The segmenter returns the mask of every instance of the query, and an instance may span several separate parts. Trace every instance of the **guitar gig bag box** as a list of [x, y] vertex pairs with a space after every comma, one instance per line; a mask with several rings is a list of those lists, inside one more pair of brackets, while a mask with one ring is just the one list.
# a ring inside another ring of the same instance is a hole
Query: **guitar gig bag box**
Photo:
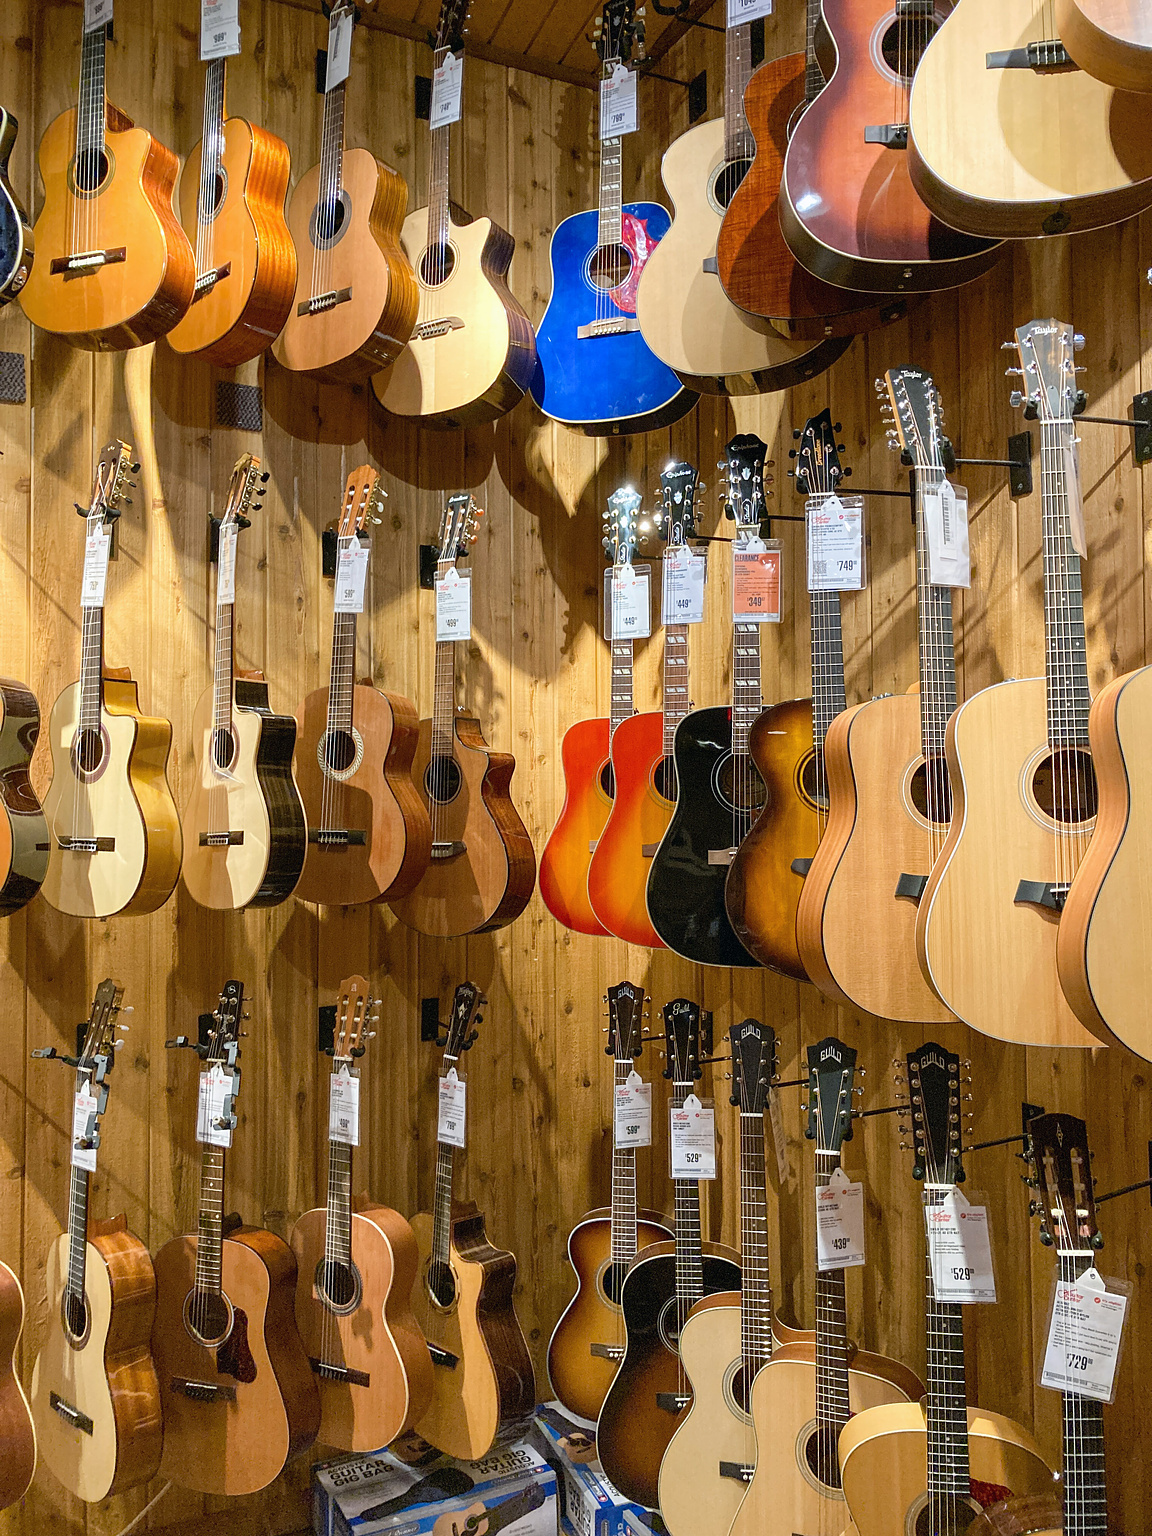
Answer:
[[561, 1475], [562, 1522], [574, 1536], [635, 1536], [624, 1515], [645, 1516], [644, 1508], [622, 1495], [607, 1478], [595, 1453], [595, 1424], [572, 1415], [557, 1401], [538, 1407], [534, 1423], [536, 1440], [550, 1463]]

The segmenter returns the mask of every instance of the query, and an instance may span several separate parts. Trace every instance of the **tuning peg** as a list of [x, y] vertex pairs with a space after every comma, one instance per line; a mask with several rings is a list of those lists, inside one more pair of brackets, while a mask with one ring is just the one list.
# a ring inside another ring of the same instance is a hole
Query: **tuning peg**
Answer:
[[1019, 408], [1024, 402], [1026, 398], [1020, 390], [1013, 390], [1010, 394], [1009, 399], [1010, 405], [1014, 408]]
[[1074, 333], [1072, 342], [1074, 351], [1079, 352], [1083, 350], [1085, 345], [1085, 337], [1079, 333]]
[[140, 474], [141, 465], [139, 461], [134, 461], [129, 465], [129, 470], [132, 475]]

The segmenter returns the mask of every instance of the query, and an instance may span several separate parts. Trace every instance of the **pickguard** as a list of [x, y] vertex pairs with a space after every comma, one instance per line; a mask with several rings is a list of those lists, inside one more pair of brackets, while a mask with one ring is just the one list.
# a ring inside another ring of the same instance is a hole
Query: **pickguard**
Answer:
[[970, 1479], [970, 1489], [971, 1497], [979, 1504], [982, 1509], [986, 1509], [997, 1503], [1013, 1498], [1013, 1491], [1006, 1487]]
[[248, 1344], [246, 1313], [241, 1309], [233, 1308], [233, 1325], [228, 1337], [216, 1351], [216, 1369], [221, 1374], [226, 1375], [243, 1384], [250, 1384], [255, 1381], [257, 1373], [255, 1362]]
[[610, 291], [610, 296], [619, 310], [632, 315], [636, 314], [638, 285], [646, 262], [658, 243], [649, 236], [647, 221], [638, 217], [624, 209], [621, 216], [621, 242], [628, 251], [632, 259], [629, 275], [623, 284]]

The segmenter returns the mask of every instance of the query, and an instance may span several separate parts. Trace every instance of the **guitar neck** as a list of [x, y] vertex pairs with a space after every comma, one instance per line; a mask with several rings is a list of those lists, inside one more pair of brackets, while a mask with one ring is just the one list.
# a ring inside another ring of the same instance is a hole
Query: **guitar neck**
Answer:
[[634, 711], [633, 693], [634, 643], [631, 639], [615, 640], [611, 642], [610, 740], [618, 725], [624, 720], [630, 718]]
[[815, 40], [817, 29], [821, 22], [821, 0], [807, 0], [806, 23], [806, 53], [805, 98], [806, 104], [810, 104], [821, 91], [825, 82], [823, 74], [816, 57]]
[[[846, 1319], [845, 1274], [843, 1270], [818, 1270], [816, 1280], [816, 1413], [822, 1443], [832, 1446], [830, 1457], [822, 1457], [821, 1476], [830, 1486], [840, 1488], [840, 1476], [835, 1451], [837, 1436], [850, 1417], [848, 1350]], [[839, 1153], [818, 1151], [817, 1189], [827, 1185], [833, 1173], [840, 1165]]]
[[99, 181], [98, 174], [92, 174], [106, 149], [106, 92], [105, 71], [107, 27], [100, 26], [83, 34], [76, 128], [77, 179], [84, 187], [94, 187]]
[[600, 171], [598, 237], [598, 245], [602, 247], [620, 244], [622, 234], [622, 138], [614, 138], [602, 141], [600, 149]]
[[221, 1294], [223, 1222], [223, 1195], [225, 1154], [223, 1148], [204, 1145], [201, 1150], [201, 1170], [195, 1288], [199, 1292], [217, 1295]]
[[[1099, 1401], [1065, 1391], [1062, 1404], [1063, 1454], [1063, 1536], [1107, 1536], [1108, 1529], [1103, 1421], [1103, 1404]], [[1061, 1283], [1074, 1285], [1083, 1273], [1094, 1265], [1094, 1255], [1060, 1253], [1059, 1274]]]
[[357, 628], [357, 615], [353, 613], [335, 613], [333, 619], [332, 651], [327, 713], [327, 729], [329, 733], [338, 732], [350, 733], [352, 729]]
[[[631, 1146], [620, 1146], [616, 1143], [614, 1130], [612, 1170], [611, 1219], [611, 1257], [614, 1262], [630, 1262], [637, 1254], [637, 1204], [635, 1148]], [[626, 1085], [633, 1068], [632, 1058], [614, 1060], [614, 1087], [618, 1089]]]
[[433, 758], [440, 756], [449, 757], [453, 756], [455, 707], [454, 696], [455, 680], [454, 673], [455, 641], [437, 641], [436, 646], [434, 680], [434, 695], [431, 738], [431, 750]]
[[79, 726], [81, 731], [99, 731], [103, 696], [103, 650], [104, 616], [102, 607], [82, 608], [82, 647], [79, 686], [80, 699]]
[[732, 703], [732, 751], [734, 756], [746, 755], [748, 750], [748, 737], [751, 726], [762, 710], [760, 625], [736, 621], [733, 631]]
[[769, 1268], [764, 1123], [763, 1114], [740, 1112], [741, 1263], [742, 1267], [741, 1324], [741, 1351], [745, 1381], [750, 1383], [772, 1355], [772, 1300]]
[[1090, 708], [1080, 559], [1072, 543], [1068, 476], [1070, 472], [1073, 425], [1071, 421], [1043, 421], [1041, 437], [1041, 469], [1048, 737], [1051, 747], [1088, 746], [1088, 720]]
[[[926, 1254], [927, 1399], [926, 1409], [929, 1506], [935, 1529], [948, 1530], [957, 1518], [970, 1491], [969, 1453], [963, 1319], [960, 1305], [936, 1301], [930, 1254]], [[925, 1194], [925, 1210], [941, 1205], [947, 1191], [934, 1189]]]
[[86, 1281], [86, 1253], [88, 1222], [89, 1172], [74, 1166], [70, 1170], [70, 1188], [68, 1225], [69, 1237], [67, 1291], [79, 1300], [83, 1301]]
[[[351, 1201], [352, 1147], [344, 1142], [330, 1139], [328, 1146], [328, 1182], [326, 1207], [325, 1260], [346, 1267], [351, 1265]], [[333, 1076], [337, 1072], [343, 1063], [334, 1063]]]
[[726, 61], [725, 66], [725, 158], [728, 163], [744, 160], [751, 160], [755, 153], [755, 142], [750, 132], [744, 110], [744, 93], [753, 72], [752, 55], [751, 23], [727, 28], [725, 36]]
[[215, 271], [213, 252], [217, 190], [221, 185], [224, 149], [226, 58], [210, 61], [206, 71], [203, 113], [200, 172], [197, 207], [196, 272], [197, 281]]
[[663, 751], [666, 758], [672, 755], [676, 728], [689, 712], [689, 651], [688, 647], [689, 625], [665, 625], [662, 679]]
[[[428, 246], [433, 249], [448, 245], [450, 230], [449, 189], [449, 173], [450, 125], [430, 130], [429, 190], [428, 197]], [[442, 65], [449, 52], [447, 48], [436, 50], [434, 57], [434, 70]]]
[[[681, 1330], [692, 1308], [703, 1296], [702, 1240], [698, 1181], [691, 1179], [676, 1179], [674, 1183], [675, 1225], [675, 1266], [678, 1324]], [[675, 1082], [673, 1102], [678, 1109], [694, 1090], [694, 1083]]]
[[447, 1265], [450, 1258], [451, 1221], [454, 1169], [454, 1148], [438, 1141], [433, 1214], [432, 1262]]
[[230, 602], [217, 602], [213, 692], [213, 732], [231, 732], [233, 708], [234, 650], [234, 604]]
[[822, 754], [831, 722], [846, 708], [841, 604], [839, 592], [813, 592], [810, 597], [811, 672], [813, 711], [813, 745], [818, 754]]
[[[923, 510], [926, 491], [940, 487], [947, 478], [942, 468], [918, 470], [916, 476], [917, 582], [919, 638], [919, 666], [922, 748], [927, 763], [943, 763], [947, 722], [956, 708], [956, 682], [951, 588], [933, 585], [931, 581], [927, 520]], [[945, 816], [932, 815], [932, 821], [946, 820]], [[928, 791], [932, 794], [932, 778], [930, 774]]]
[[342, 82], [326, 92], [324, 99], [318, 203], [324, 217], [317, 216], [318, 228], [335, 230], [335, 211], [342, 194], [342, 179], [346, 90], [346, 82]]

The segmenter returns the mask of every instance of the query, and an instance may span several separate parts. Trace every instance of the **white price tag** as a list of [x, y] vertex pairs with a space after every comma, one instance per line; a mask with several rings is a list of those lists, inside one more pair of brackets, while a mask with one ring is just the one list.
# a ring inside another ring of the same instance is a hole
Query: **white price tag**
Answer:
[[351, 46], [356, 13], [351, 9], [336, 14], [330, 22], [325, 87], [325, 94], [347, 80], [350, 70]]
[[354, 1147], [359, 1145], [359, 1073], [354, 1073], [345, 1062], [330, 1078], [329, 1140], [338, 1142]]
[[97, 1150], [95, 1146], [83, 1147], [78, 1144], [88, 1139], [94, 1132], [96, 1124], [97, 1097], [86, 1083], [75, 1095], [72, 1134], [71, 1166], [89, 1172], [95, 1172], [96, 1166]]
[[196, 1136], [197, 1142], [215, 1147], [230, 1148], [232, 1144], [232, 1129], [219, 1123], [226, 1118], [231, 1118], [232, 1074], [216, 1063], [200, 1073]]
[[666, 626], [677, 624], [697, 624], [703, 622], [707, 563], [706, 556], [693, 550], [686, 545], [678, 545], [666, 550], [663, 559], [662, 623]]
[[439, 1082], [438, 1141], [446, 1145], [463, 1148], [465, 1144], [466, 1112], [466, 1083], [458, 1078], [456, 1070], [453, 1066]]
[[217, 604], [230, 604], [235, 602], [235, 575], [238, 528], [236, 523], [231, 522], [221, 525], [219, 532], [217, 588]]
[[443, 579], [436, 581], [436, 641], [468, 640], [471, 636], [471, 572], [460, 573], [452, 566]]
[[1055, 1286], [1046, 1351], [1041, 1374], [1041, 1385], [1110, 1403], [1128, 1303], [1127, 1295], [1108, 1291], [1104, 1279], [1091, 1267], [1073, 1285], [1058, 1280]]
[[835, 1168], [828, 1184], [818, 1188], [816, 1192], [817, 1234], [817, 1261], [819, 1270], [836, 1270], [861, 1266], [865, 1263], [863, 1186], [849, 1181], [842, 1168]]
[[864, 585], [863, 498], [857, 496], [846, 498], [830, 495], [809, 501], [807, 508], [807, 586], [809, 592], [862, 590]]
[[200, 59], [205, 62], [214, 59], [236, 55], [241, 51], [240, 32], [238, 12], [239, 0], [201, 0], [201, 24]]
[[605, 638], [610, 641], [647, 638], [651, 631], [650, 604], [650, 567], [627, 565], [609, 568], [605, 574]]
[[364, 609], [364, 599], [370, 547], [362, 544], [356, 535], [340, 541], [334, 593], [334, 612], [361, 614]]
[[432, 130], [447, 126], [459, 120], [462, 112], [463, 56], [449, 52], [445, 56], [442, 63], [434, 69], [429, 123]]
[[113, 18], [113, 0], [84, 0], [84, 20], [83, 29], [86, 34], [112, 22]]
[[1064, 445], [1063, 456], [1065, 479], [1068, 501], [1071, 542], [1075, 551], [1082, 559], [1087, 558], [1087, 547], [1077, 442], [1073, 441]]
[[709, 1180], [716, 1177], [715, 1131], [714, 1112], [711, 1108], [705, 1108], [695, 1094], [689, 1094], [681, 1108], [671, 1107], [671, 1178]]
[[727, 0], [727, 26], [731, 28], [772, 15], [774, 0]]
[[107, 571], [110, 551], [111, 533], [103, 527], [99, 527], [96, 531], [86, 537], [81, 603], [82, 608], [100, 608], [104, 607]]
[[939, 1302], [967, 1304], [996, 1302], [996, 1293], [986, 1207], [972, 1205], [957, 1187], [949, 1192], [940, 1204], [924, 1204], [935, 1299]]
[[642, 1081], [639, 1075], [633, 1070], [625, 1083], [616, 1085], [614, 1105], [614, 1140], [617, 1147], [645, 1147], [651, 1145], [651, 1085]]
[[939, 484], [925, 487], [922, 502], [928, 532], [930, 581], [932, 585], [956, 588], [970, 588], [970, 570], [968, 520], [968, 499], [966, 489], [943, 479]]
[[779, 541], [773, 540], [769, 545], [757, 537], [733, 541], [733, 618], [738, 621], [760, 623], [781, 621], [781, 550]]
[[611, 77], [601, 82], [600, 106], [600, 141], [615, 139], [636, 131], [638, 125], [637, 110], [637, 84], [635, 72], [622, 63], [616, 63]]

